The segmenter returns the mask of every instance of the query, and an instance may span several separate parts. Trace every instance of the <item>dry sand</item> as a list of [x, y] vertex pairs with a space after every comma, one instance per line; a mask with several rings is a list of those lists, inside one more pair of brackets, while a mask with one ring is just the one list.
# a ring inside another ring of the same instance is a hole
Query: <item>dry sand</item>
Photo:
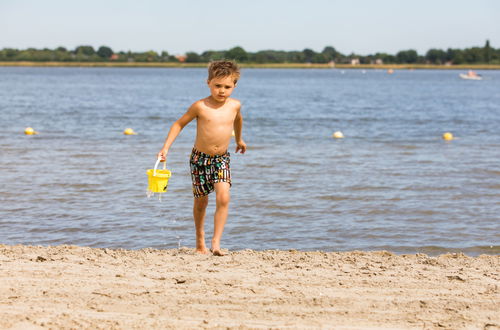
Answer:
[[145, 328], [195, 328], [356, 329], [391, 328], [500, 329], [500, 256], [469, 257], [461, 254], [450, 254], [432, 257], [423, 254], [411, 255], [397, 255], [387, 252], [350, 252], [334, 253], [286, 251], [257, 251], [247, 250], [232, 252], [223, 257], [194, 254], [192, 249], [159, 250], [147, 249], [137, 251], [100, 249], [71, 246], [42, 247], [0, 245], [0, 328], [26, 329], [49, 328]]

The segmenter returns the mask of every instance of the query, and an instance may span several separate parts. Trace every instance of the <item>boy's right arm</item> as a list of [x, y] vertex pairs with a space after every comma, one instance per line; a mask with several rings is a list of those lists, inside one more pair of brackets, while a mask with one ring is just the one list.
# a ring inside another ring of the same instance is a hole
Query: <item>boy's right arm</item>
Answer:
[[179, 134], [184, 127], [195, 118], [197, 117], [198, 109], [198, 102], [196, 102], [188, 109], [186, 113], [173, 124], [172, 125], [162, 148], [158, 154], [157, 153], [157, 158], [161, 158], [161, 161], [166, 161], [166, 156], [167, 158], [168, 151], [172, 144]]

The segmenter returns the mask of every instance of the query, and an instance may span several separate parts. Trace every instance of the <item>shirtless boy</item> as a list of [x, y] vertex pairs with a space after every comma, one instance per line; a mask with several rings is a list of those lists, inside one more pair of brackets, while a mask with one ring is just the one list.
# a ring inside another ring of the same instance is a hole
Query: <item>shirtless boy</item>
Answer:
[[208, 70], [208, 78], [207, 83], [210, 90], [210, 96], [193, 103], [184, 115], [175, 122], [171, 127], [163, 147], [158, 154], [158, 158], [165, 161], [170, 147], [183, 128], [195, 118], [197, 122], [197, 132], [194, 147], [190, 158], [190, 162], [194, 199], [193, 214], [196, 231], [196, 252], [204, 254], [208, 253], [205, 243], [204, 222], [209, 193], [216, 191], [216, 209], [214, 217], [214, 231], [210, 251], [215, 255], [219, 256], [223, 255], [220, 246], [220, 242], [228, 214], [231, 181], [230, 164], [230, 156], [228, 150], [233, 129], [234, 131], [236, 146], [236, 152], [246, 153], [246, 145], [241, 136], [243, 120], [240, 110], [241, 106], [239, 101], [230, 97], [235, 87], [240, 75], [238, 66], [233, 61], [216, 61], [210, 63]]

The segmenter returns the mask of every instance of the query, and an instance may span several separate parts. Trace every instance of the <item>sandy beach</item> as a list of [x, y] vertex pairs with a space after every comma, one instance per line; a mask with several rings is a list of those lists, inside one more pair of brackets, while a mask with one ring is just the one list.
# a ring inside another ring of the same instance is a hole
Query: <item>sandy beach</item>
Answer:
[[460, 254], [449, 254], [433, 257], [422, 254], [412, 255], [398, 255], [388, 252], [344, 252], [256, 251], [250, 250], [232, 251], [223, 257], [195, 254], [193, 249], [154, 250], [148, 249], [133, 251], [89, 248], [73, 246], [56, 246], [52, 247], [0, 245], [0, 329], [78, 328], [111, 329], [133, 328], [150, 329], [155, 328], [190, 329], [194, 328], [355, 329], [391, 328], [446, 329], [500, 329], [500, 256], [483, 255], [471, 257]]

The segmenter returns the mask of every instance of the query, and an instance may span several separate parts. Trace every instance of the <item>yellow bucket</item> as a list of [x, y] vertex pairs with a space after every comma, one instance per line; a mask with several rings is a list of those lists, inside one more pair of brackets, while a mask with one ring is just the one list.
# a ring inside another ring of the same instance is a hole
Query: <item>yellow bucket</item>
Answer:
[[146, 172], [148, 176], [148, 192], [153, 193], [164, 193], [167, 191], [168, 181], [171, 176], [171, 172], [166, 169], [166, 162], [164, 162], [163, 170], [156, 170], [160, 162], [160, 159], [158, 159], [155, 164], [154, 169], [148, 169]]

